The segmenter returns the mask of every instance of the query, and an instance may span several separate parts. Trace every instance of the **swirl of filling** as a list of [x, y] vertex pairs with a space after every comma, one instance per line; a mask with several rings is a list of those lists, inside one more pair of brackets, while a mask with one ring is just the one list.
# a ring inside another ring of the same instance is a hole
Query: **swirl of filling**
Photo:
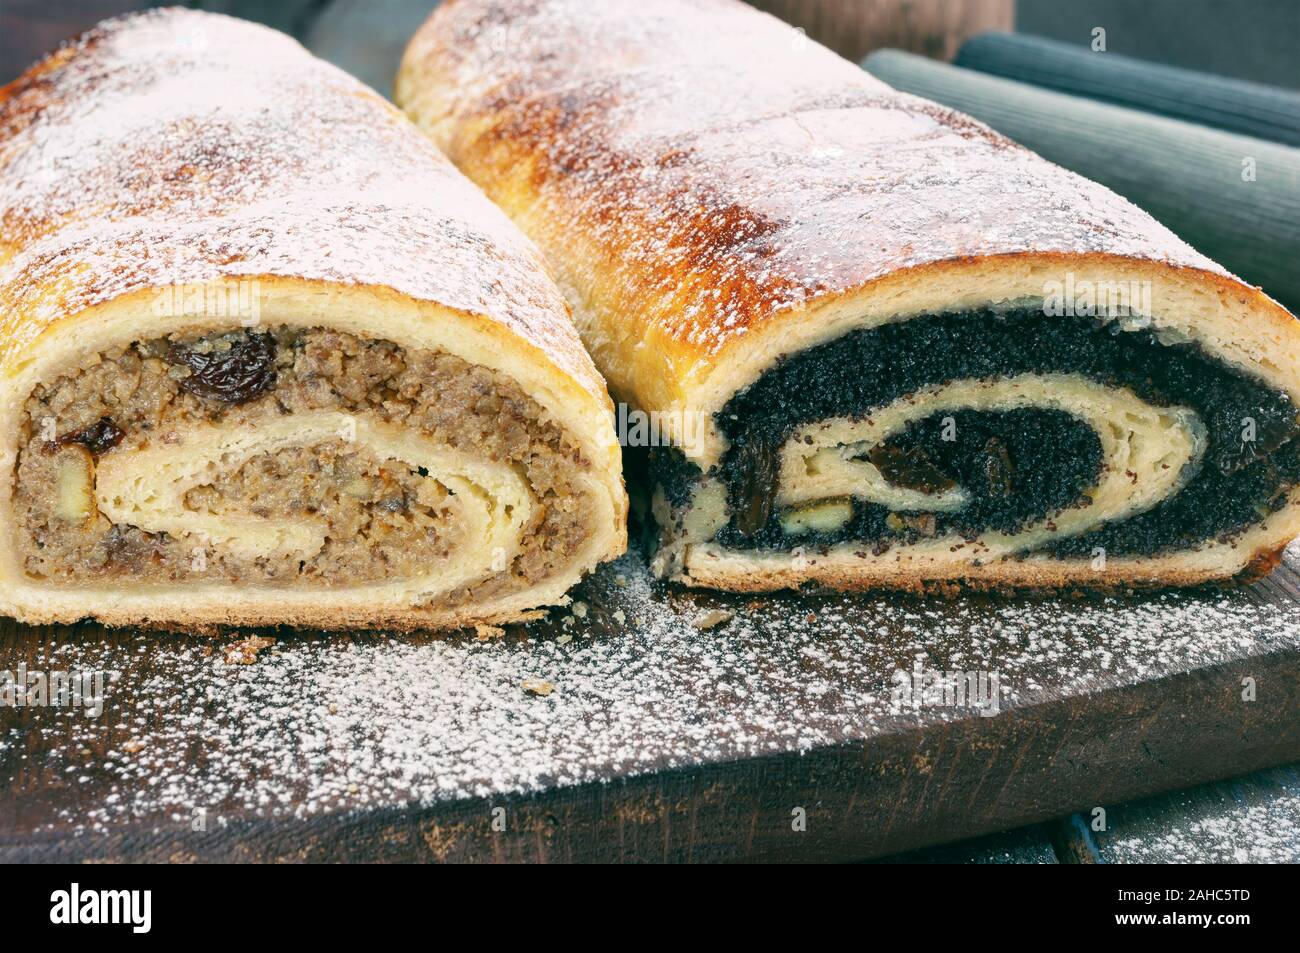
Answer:
[[[861, 499], [903, 514], [959, 513], [972, 507], [971, 494], [913, 448], [910, 452], [894, 450], [889, 441], [936, 414], [949, 443], [960, 440], [956, 411], [1004, 414], [1029, 408], [1050, 409], [1085, 424], [1097, 435], [1101, 451], [1097, 482], [1078, 493], [1071, 507], [1031, 521], [1014, 532], [987, 532], [979, 540], [990, 556], [1020, 551], [1146, 511], [1173, 493], [1199, 465], [1204, 448], [1204, 427], [1195, 412], [1186, 407], [1153, 407], [1126, 389], [1111, 390], [1077, 375], [1025, 375], [1002, 380], [967, 380], [931, 387], [895, 401], [864, 419], [838, 418], [799, 426], [782, 447], [777, 504], [786, 509], [780, 524], [789, 535], [837, 530], [852, 518], [851, 499]], [[1011, 494], [1015, 480], [1007, 451], [994, 436], [985, 440], [985, 480], [989, 491], [1004, 496]], [[910, 526], [922, 532], [935, 521], [913, 517]]]
[[1157, 333], [1145, 322], [1045, 316], [1040, 308], [1022, 307], [923, 316], [867, 328], [785, 357], [730, 400], [714, 419], [729, 444], [719, 463], [704, 473], [675, 451], [656, 455], [651, 466], [670, 543], [710, 542], [733, 550], [827, 549], [840, 544], [879, 555], [893, 548], [976, 562], [1034, 553], [1060, 558], [1087, 557], [1099, 548], [1111, 555], [1148, 556], [1193, 547], [1205, 540], [1228, 539], [1277, 509], [1300, 478], [1300, 423], [1289, 397], [1209, 355], [1194, 342]]
[[[291, 448], [311, 448], [320, 458], [351, 451], [375, 465], [398, 469], [411, 491], [413, 506], [423, 511], [420, 522], [431, 528], [446, 520], [455, 538], [455, 547], [444, 547], [428, 562], [426, 571], [407, 580], [430, 598], [490, 576], [495, 562], [516, 555], [533, 506], [527, 481], [510, 466], [475, 457], [421, 435], [373, 419], [334, 412], [318, 412], [274, 418], [262, 425], [207, 425], [174, 436], [170, 444], [110, 456], [97, 468], [95, 490], [98, 510], [115, 525], [129, 525], [149, 534], [163, 534], [247, 560], [281, 557], [310, 562], [324, 550], [330, 531], [330, 521], [323, 513], [259, 513], [249, 505], [234, 507], [197, 503], [191, 492], [214, 484], [259, 458]], [[357, 496], [370, 490], [364, 478], [346, 484], [343, 491]]]
[[411, 349], [321, 328], [283, 328], [141, 342], [89, 357], [81, 367], [37, 389], [26, 405], [26, 440], [19, 453], [15, 500], [23, 518], [14, 544], [28, 576], [60, 585], [129, 577], [134, 584], [169, 583], [182, 580], [337, 588], [398, 583], [413, 604], [445, 606], [520, 591], [565, 570], [591, 537], [600, 487], [590, 463], [565, 430], [507, 376], [444, 353]]

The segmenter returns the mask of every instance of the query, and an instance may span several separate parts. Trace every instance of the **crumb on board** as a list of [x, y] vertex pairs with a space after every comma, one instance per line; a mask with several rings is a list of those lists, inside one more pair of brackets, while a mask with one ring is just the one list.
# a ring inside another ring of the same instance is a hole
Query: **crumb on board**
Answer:
[[550, 682], [539, 678], [529, 677], [522, 680], [521, 686], [526, 693], [536, 696], [543, 697], [551, 695], [555, 691], [555, 686]]
[[225, 646], [223, 650], [223, 662], [228, 665], [250, 665], [256, 663], [259, 653], [263, 650], [275, 644], [275, 638], [255, 635], [250, 635], [232, 644]]
[[712, 609], [697, 615], [692, 621], [693, 627], [701, 631], [711, 630], [731, 620], [736, 615], [732, 611], [720, 609]]
[[499, 626], [483, 624], [477, 624], [474, 626], [475, 636], [478, 641], [487, 641], [504, 637], [505, 633], [505, 629]]

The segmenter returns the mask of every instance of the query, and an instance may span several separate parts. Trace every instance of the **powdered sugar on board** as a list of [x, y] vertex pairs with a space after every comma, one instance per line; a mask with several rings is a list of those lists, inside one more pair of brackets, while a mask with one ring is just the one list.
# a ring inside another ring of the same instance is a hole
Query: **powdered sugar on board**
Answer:
[[[71, 629], [45, 639], [45, 630], [26, 630], [29, 668], [118, 672], [98, 720], [74, 709], [0, 709], [0, 786], [19, 798], [21, 821], [32, 833], [71, 826], [82, 832], [111, 832], [127, 825], [174, 829], [202, 813], [210, 824], [425, 805], [615, 779], [650, 771], [817, 748], [929, 722], [971, 717], [971, 711], [937, 705], [901, 708], [890, 687], [898, 670], [982, 671], [999, 675], [1002, 710], [1278, 650], [1300, 648], [1300, 602], [1252, 589], [1083, 600], [974, 596], [945, 600], [883, 595], [728, 596], [652, 584], [639, 557], [630, 555], [604, 568], [577, 590], [574, 607], [500, 637], [470, 632], [461, 637], [280, 635], [248, 665], [228, 665], [220, 642], [189, 636]], [[22, 800], [23, 789], [49, 788], [51, 777], [78, 786], [75, 809]], [[1294, 585], [1300, 551], [1264, 586]], [[694, 621], [720, 608], [735, 615], [703, 631]]]

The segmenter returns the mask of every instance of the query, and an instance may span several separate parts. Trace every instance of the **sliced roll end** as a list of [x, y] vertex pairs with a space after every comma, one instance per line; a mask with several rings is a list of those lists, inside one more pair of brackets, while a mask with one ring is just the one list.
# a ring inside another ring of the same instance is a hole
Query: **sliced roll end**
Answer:
[[[539, 607], [559, 603], [581, 575], [625, 549], [625, 506], [607, 403], [565, 375], [548, 374], [531, 345], [496, 334], [492, 323], [370, 289], [336, 289], [270, 279], [260, 289], [262, 312], [258, 326], [140, 316], [160, 291], [114, 302], [83, 321], [45, 332], [35, 359], [3, 383], [13, 488], [0, 513], [10, 541], [3, 564], [6, 611], [29, 624], [91, 617], [112, 624], [443, 628], [526, 619]], [[324, 318], [318, 307], [323, 295], [336, 317]]]
[[442, 628], [520, 620], [558, 602], [587, 570], [624, 550], [626, 503], [609, 397], [535, 248], [389, 104], [280, 34], [230, 17], [167, 9], [105, 22], [0, 90], [0, 337], [0, 612], [30, 623], [78, 621], [175, 627], [288, 624], [324, 628]]
[[664, 532], [657, 570], [687, 584], [746, 591], [819, 584], [840, 588], [926, 589], [949, 582], [984, 588], [1116, 588], [1254, 578], [1272, 568], [1300, 528], [1300, 324], [1274, 301], [1229, 277], [1200, 269], [1106, 256], [1022, 255], [940, 263], [893, 275], [803, 313], [793, 311], [736, 343], [689, 397], [708, 424], [692, 450], [659, 469], [656, 512]]

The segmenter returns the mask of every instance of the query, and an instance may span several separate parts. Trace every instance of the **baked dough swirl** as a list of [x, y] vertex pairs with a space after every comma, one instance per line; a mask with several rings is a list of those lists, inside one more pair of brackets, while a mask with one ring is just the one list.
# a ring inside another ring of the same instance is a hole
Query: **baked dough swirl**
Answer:
[[109, 21], [69, 43], [0, 91], [0, 441], [0, 611], [32, 623], [93, 617], [114, 624], [439, 628], [525, 619], [558, 602], [581, 575], [624, 549], [626, 505], [610, 401], [536, 249], [388, 103], [279, 33], [232, 18], [171, 9]]
[[616, 397], [660, 419], [671, 444], [651, 451], [662, 574], [694, 584], [749, 591], [815, 582], [844, 587], [924, 587], [953, 580], [979, 586], [1183, 584], [1266, 572], [1300, 530], [1300, 325], [1281, 306], [1212, 263], [1126, 200], [1029, 152], [965, 115], [893, 90], [780, 22], [733, 0], [458, 2], [438, 8], [409, 44], [395, 89], [399, 106], [541, 246], [572, 305], [584, 341]]

